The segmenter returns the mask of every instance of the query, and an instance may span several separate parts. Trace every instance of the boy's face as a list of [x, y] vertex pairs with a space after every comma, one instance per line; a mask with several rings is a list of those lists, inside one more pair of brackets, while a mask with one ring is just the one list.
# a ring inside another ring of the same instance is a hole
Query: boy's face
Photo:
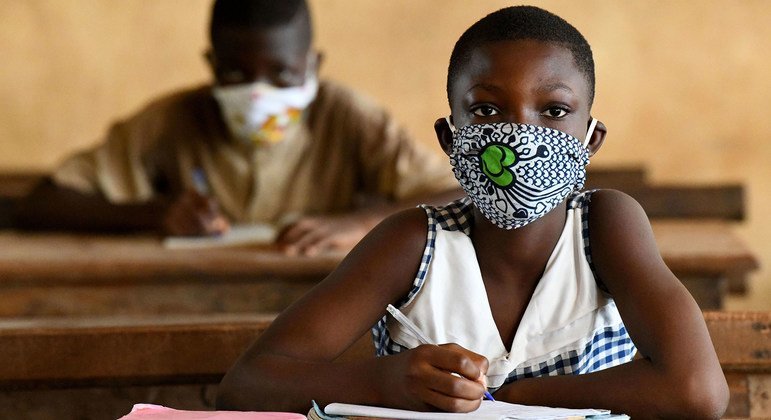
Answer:
[[218, 31], [218, 35], [212, 51], [207, 52], [207, 59], [211, 66], [217, 84], [222, 86], [256, 82], [260, 81], [279, 87], [299, 86], [303, 84], [309, 71], [316, 71], [316, 68], [308, 68], [318, 61], [310, 60], [307, 34], [301, 24], [289, 24], [273, 28], [264, 29], [223, 28]]
[[576, 66], [571, 51], [557, 44], [532, 40], [490, 42], [474, 50], [468, 63], [461, 70], [452, 84], [450, 105], [454, 125], [459, 128], [471, 124], [506, 122], [521, 123], [548, 127], [565, 132], [583, 141], [590, 118], [589, 87], [584, 75]]

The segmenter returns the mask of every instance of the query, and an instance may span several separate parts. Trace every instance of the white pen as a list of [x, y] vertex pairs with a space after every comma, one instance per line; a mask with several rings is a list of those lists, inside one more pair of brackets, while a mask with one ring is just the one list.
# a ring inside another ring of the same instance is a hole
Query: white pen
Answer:
[[206, 196], [210, 193], [208, 184], [204, 170], [201, 168], [195, 168], [192, 172], [192, 176], [193, 186], [196, 191], [201, 195]]
[[[417, 339], [422, 344], [433, 344], [421, 330], [408, 318], [398, 309], [391, 304], [388, 304], [386, 308], [387, 312], [391, 314], [396, 321], [409, 331], [412, 336]], [[484, 397], [491, 401], [496, 401], [486, 389], [484, 392]]]
[[394, 318], [400, 324], [408, 330], [413, 337], [418, 339], [421, 344], [433, 344], [417, 326], [399, 310], [391, 304], [388, 304], [386, 309]]

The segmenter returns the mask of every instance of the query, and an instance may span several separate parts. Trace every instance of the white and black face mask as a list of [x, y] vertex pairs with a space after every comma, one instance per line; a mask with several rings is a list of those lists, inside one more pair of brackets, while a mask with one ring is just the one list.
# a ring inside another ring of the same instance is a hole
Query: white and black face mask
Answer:
[[593, 118], [584, 142], [568, 134], [554, 129], [526, 124], [503, 123], [467, 125], [457, 130], [450, 124], [453, 134], [453, 141], [450, 158], [454, 173], [463, 189], [486, 218], [502, 229], [514, 229], [522, 227], [543, 216], [560, 204], [571, 192], [583, 188], [586, 177], [585, 166], [589, 163], [588, 142], [596, 124]]

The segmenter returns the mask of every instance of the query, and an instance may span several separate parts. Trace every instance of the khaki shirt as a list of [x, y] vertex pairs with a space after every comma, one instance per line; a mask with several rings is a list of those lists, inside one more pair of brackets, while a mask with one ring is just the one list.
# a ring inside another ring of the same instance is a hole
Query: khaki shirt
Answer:
[[100, 193], [113, 203], [133, 203], [144, 202], [160, 195], [171, 195], [193, 187], [193, 172], [200, 169], [205, 173], [210, 193], [233, 222], [276, 222], [286, 215], [339, 213], [353, 209], [362, 199], [373, 198], [400, 200], [458, 187], [447, 158], [418, 144], [379, 107], [351, 91], [325, 80], [320, 86], [317, 97], [304, 114], [303, 121], [279, 143], [267, 145], [245, 144], [231, 137], [208, 85], [188, 90], [155, 101], [133, 116], [112, 126], [103, 142], [66, 160], [53, 174], [54, 183], [85, 193]]

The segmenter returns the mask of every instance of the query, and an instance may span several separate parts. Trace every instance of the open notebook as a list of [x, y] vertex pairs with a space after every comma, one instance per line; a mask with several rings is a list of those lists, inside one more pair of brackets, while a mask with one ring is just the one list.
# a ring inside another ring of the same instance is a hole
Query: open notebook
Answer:
[[168, 237], [163, 240], [163, 247], [170, 249], [196, 249], [220, 247], [230, 247], [254, 245], [268, 245], [274, 242], [278, 233], [278, 228], [272, 225], [264, 224], [251, 224], [249, 225], [233, 225], [228, 232], [221, 235], [196, 237], [194, 236], [174, 236]]
[[421, 412], [387, 408], [352, 404], [334, 403], [327, 405], [324, 409], [325, 414], [329, 416], [344, 416], [371, 417], [397, 419], [435, 420], [469, 418], [484, 420], [532, 419], [582, 419], [590, 417], [606, 419], [613, 418], [629, 418], [625, 416], [611, 416], [609, 410], [586, 409], [570, 409], [534, 406], [529, 406], [514, 404], [498, 401], [490, 401], [484, 400], [478, 410], [468, 413]]

